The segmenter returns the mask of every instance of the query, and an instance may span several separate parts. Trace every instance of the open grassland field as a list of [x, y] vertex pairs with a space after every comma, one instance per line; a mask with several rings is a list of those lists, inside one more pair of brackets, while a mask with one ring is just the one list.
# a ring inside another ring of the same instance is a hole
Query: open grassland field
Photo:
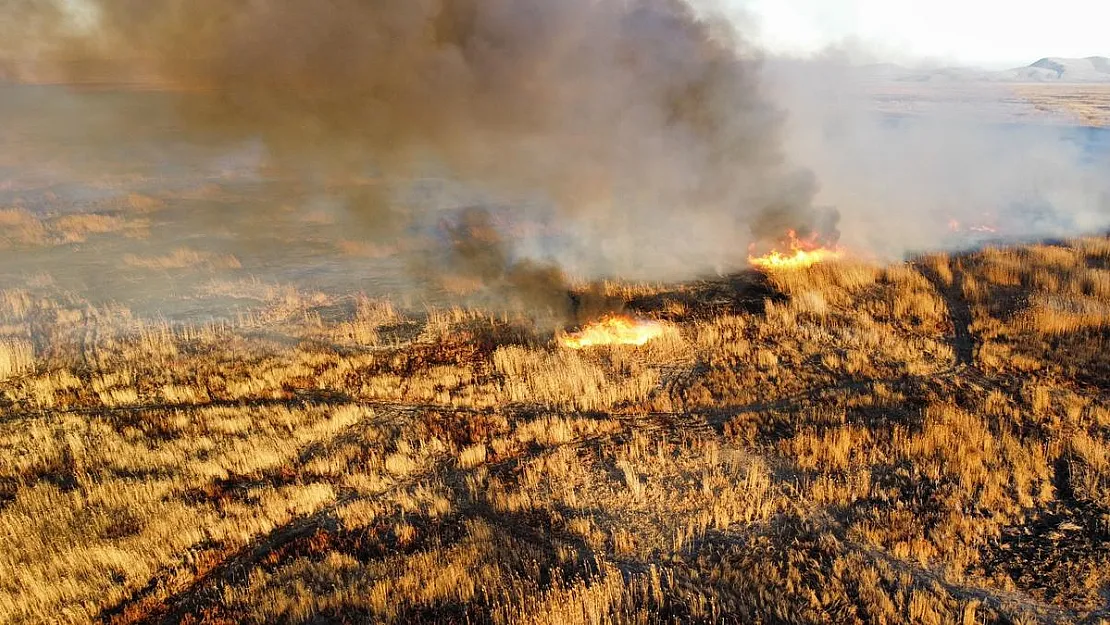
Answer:
[[[0, 293], [0, 623], [357, 623], [361, 622], [584, 623], [619, 622], [853, 623], [1107, 623], [1110, 613], [1110, 239], [1098, 237], [872, 266], [848, 259], [803, 270], [769, 271], [674, 286], [606, 285], [627, 314], [664, 323], [663, 336], [641, 347], [567, 349], [520, 317], [461, 308], [415, 312], [382, 299], [260, 287], [254, 312], [224, 323], [157, 323], [59, 288], [46, 275]], [[17, 210], [0, 215], [12, 245], [143, 232], [144, 220], [39, 219]], [[129, 270], [163, 272], [183, 266], [236, 267], [235, 257], [185, 249], [119, 259]]]
[[1110, 84], [1076, 85], [1028, 84], [1015, 87], [1017, 93], [1031, 102], [1040, 110], [1063, 112], [1084, 125], [1102, 127], [1110, 127]]

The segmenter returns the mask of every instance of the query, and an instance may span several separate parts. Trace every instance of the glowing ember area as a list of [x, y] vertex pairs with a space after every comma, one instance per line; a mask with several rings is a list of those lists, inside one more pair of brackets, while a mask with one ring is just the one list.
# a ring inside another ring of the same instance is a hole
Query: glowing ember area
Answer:
[[756, 267], [764, 269], [796, 269], [808, 267], [821, 262], [837, 259], [843, 257], [843, 251], [834, 247], [826, 247], [813, 240], [800, 239], [794, 231], [790, 231], [782, 244], [788, 251], [775, 250], [759, 256], [749, 255], [748, 259], [750, 264]]
[[577, 332], [559, 336], [557, 340], [561, 346], [573, 349], [581, 349], [594, 346], [615, 345], [626, 345], [641, 346], [652, 340], [661, 336], [664, 332], [664, 325], [655, 321], [635, 319], [623, 316], [608, 316], [598, 321], [587, 325]]

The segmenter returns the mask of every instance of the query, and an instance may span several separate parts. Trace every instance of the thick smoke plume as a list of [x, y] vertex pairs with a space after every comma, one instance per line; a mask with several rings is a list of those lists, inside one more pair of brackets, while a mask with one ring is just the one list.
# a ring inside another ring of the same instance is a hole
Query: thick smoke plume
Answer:
[[[554, 205], [566, 230], [580, 243], [588, 260], [561, 258], [576, 269], [640, 272], [640, 277], [669, 277], [740, 260], [752, 240], [779, 238], [785, 229], [812, 230], [817, 214], [810, 206], [816, 182], [785, 165], [778, 129], [782, 117], [760, 90], [758, 61], [731, 24], [698, 12], [683, 0], [71, 0], [66, 8], [50, 0], [19, 0], [20, 23], [31, 24], [37, 57], [58, 60], [71, 81], [89, 79], [95, 63], [75, 63], [74, 59], [97, 59], [125, 66], [146, 80], [180, 90], [180, 118], [190, 130], [229, 140], [262, 138], [277, 166], [334, 180], [371, 174], [399, 180], [439, 166], [453, 178], [496, 194], [507, 202], [542, 200]], [[481, 258], [480, 276], [530, 290], [532, 283], [503, 250]], [[350, 203], [373, 220], [396, 226], [396, 213], [382, 196]]]
[[[748, 250], [774, 247], [788, 230], [807, 240], [838, 241], [854, 253], [896, 260], [916, 251], [977, 245], [980, 238], [1016, 239], [1077, 234], [1110, 227], [1110, 138], [1087, 134], [1026, 122], [1034, 111], [1002, 85], [913, 85], [878, 80], [835, 54], [802, 61], [760, 58], [730, 22], [695, 10], [687, 0], [8, 0], [0, 27], [0, 74], [42, 73], [62, 82], [133, 81], [173, 92], [173, 122], [192, 139], [212, 140], [228, 154], [263, 145], [270, 195], [310, 210], [335, 209], [347, 237], [416, 252], [405, 267], [419, 287], [492, 305], [504, 303], [565, 324], [612, 308], [598, 290], [568, 295], [568, 276], [674, 279], [745, 266]], [[166, 125], [166, 115], [127, 110], [119, 114], [132, 128], [82, 128], [86, 161], [147, 126]], [[888, 104], [938, 103], [937, 109], [916, 117], [875, 108], [879, 99]], [[225, 228], [277, 229], [275, 221], [243, 219]], [[973, 94], [967, 119], [943, 110]], [[523, 224], [540, 224], [545, 236], [522, 237]], [[427, 179], [436, 179], [439, 190], [420, 200]], [[258, 257], [274, 246], [266, 239]]]

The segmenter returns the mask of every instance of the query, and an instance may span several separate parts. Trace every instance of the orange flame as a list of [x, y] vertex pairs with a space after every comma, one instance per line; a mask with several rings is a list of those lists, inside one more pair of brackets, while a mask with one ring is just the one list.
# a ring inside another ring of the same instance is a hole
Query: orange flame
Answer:
[[838, 259], [843, 256], [843, 251], [837, 248], [825, 247], [815, 241], [799, 239], [795, 231], [791, 230], [787, 234], [784, 244], [789, 248], [787, 252], [775, 250], [761, 256], [749, 255], [748, 260], [751, 265], [764, 269], [796, 269], [805, 268], [821, 262]]
[[624, 316], [611, 315], [588, 325], [576, 332], [559, 336], [558, 341], [561, 346], [572, 349], [581, 349], [593, 346], [614, 345], [626, 345], [641, 346], [652, 340], [661, 336], [664, 332], [664, 325], [654, 321], [635, 319]]

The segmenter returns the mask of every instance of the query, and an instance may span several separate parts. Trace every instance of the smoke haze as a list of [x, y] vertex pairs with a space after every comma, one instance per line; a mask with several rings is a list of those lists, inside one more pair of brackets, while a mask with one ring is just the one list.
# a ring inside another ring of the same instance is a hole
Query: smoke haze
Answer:
[[[182, 100], [185, 123], [227, 138], [262, 136], [276, 158], [286, 165], [362, 174], [368, 167], [392, 175], [406, 175], [434, 160], [462, 180], [512, 196], [544, 196], [568, 214], [620, 210], [622, 219], [647, 220], [661, 213], [682, 213], [683, 219], [730, 215], [742, 225], [765, 209], [787, 214], [808, 209], [808, 186], [794, 188], [797, 179], [784, 163], [778, 129], [781, 116], [760, 90], [757, 60], [728, 22], [699, 15], [682, 0], [416, 0], [412, 1], [194, 0], [88, 0], [97, 27], [57, 29], [57, 58], [132, 59], [167, 84], [211, 94]], [[81, 80], [81, 66], [74, 65], [68, 79]], [[57, 13], [44, 9], [34, 23]]]
[[[943, 247], [949, 222], [1007, 221], [1008, 235], [1066, 234], [1105, 226], [1108, 212], [1104, 162], [1093, 162], [1051, 131], [1017, 130], [940, 118], [903, 124], [874, 109], [853, 70], [833, 57], [767, 64], [731, 22], [679, 0], [9, 0], [0, 33], [5, 58], [29, 59], [66, 82], [95, 82], [126, 67], [127, 78], [170, 89], [174, 124], [234, 151], [255, 140], [264, 146], [267, 171], [342, 208], [353, 236], [386, 242], [422, 226], [435, 231], [419, 260], [407, 269], [416, 282], [442, 287], [445, 274], [490, 301], [507, 301], [556, 319], [571, 320], [593, 306], [567, 295], [567, 275], [667, 280], [744, 267], [750, 245], [774, 245], [788, 229], [830, 244], [841, 240], [852, 249], [895, 259], [908, 251]], [[544, 221], [560, 234], [559, 246], [517, 237], [492, 215], [502, 206], [523, 221]], [[431, 176], [454, 180], [463, 190], [434, 202], [404, 201], [407, 181]], [[239, 222], [241, 229], [272, 227], [266, 218]], [[149, 119], [138, 114], [129, 120], [138, 129]]]
[[822, 181], [814, 201], [839, 207], [844, 244], [850, 249], [865, 251], [885, 260], [899, 260], [907, 253], [974, 246], [957, 235], [969, 228], [989, 228], [997, 241], [1015, 241], [1096, 233], [1110, 227], [1110, 130], [1080, 127], [1071, 119], [1051, 116], [1016, 96], [1009, 85], [949, 82], [937, 84], [900, 83], [876, 78], [835, 52], [803, 61], [777, 59], [764, 73], [766, 88], [789, 115], [782, 131], [784, 150]]

